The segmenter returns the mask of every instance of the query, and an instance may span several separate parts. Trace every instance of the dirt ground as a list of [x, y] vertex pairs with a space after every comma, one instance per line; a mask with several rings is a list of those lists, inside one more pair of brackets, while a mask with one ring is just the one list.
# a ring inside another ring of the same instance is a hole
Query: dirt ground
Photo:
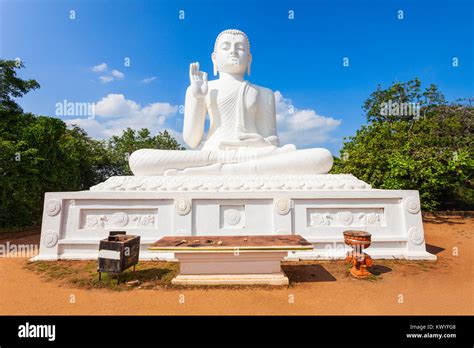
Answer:
[[[32, 270], [26, 258], [0, 257], [0, 315], [192, 315], [196, 314], [205, 315], [474, 315], [473, 247], [474, 219], [457, 216], [425, 218], [424, 228], [428, 251], [439, 256], [436, 261], [375, 260], [374, 276], [367, 280], [352, 279], [343, 261], [286, 262], [283, 268], [290, 279], [290, 286], [281, 288], [220, 288], [216, 289], [159, 287], [151, 289], [135, 288], [123, 291], [82, 287], [56, 279], [48, 279]], [[38, 243], [39, 235], [9, 241], [18, 244]], [[0, 244], [5, 244], [7, 240], [0, 240]]]

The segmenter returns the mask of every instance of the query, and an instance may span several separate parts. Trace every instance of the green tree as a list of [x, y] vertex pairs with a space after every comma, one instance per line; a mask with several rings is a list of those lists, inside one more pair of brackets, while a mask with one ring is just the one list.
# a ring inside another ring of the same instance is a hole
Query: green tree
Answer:
[[108, 142], [107, 148], [110, 153], [110, 156], [116, 170], [115, 175], [133, 175], [128, 165], [128, 157], [136, 150], [144, 148], [172, 150], [184, 150], [185, 148], [180, 145], [175, 138], [170, 135], [168, 131], [159, 132], [156, 136], [152, 136], [149, 130], [145, 128], [138, 131], [128, 128], [122, 132], [122, 136], [112, 136]]
[[0, 60], [0, 66], [3, 73], [0, 116], [0, 228], [18, 227], [40, 225], [45, 192], [86, 190], [113, 175], [121, 175], [129, 172], [126, 154], [140, 148], [182, 149], [178, 142], [165, 131], [153, 137], [146, 128], [136, 132], [128, 128], [121, 137], [112, 137], [109, 142], [91, 139], [84, 130], [76, 126], [69, 129], [61, 119], [44, 116], [36, 116], [30, 113], [24, 113], [15, 100], [40, 86], [35, 80], [22, 80], [16, 77], [16, 69], [23, 68], [12, 61]]
[[107, 177], [107, 150], [97, 141], [88, 138], [83, 130], [75, 128], [69, 130], [61, 119], [42, 116], [28, 117], [28, 121], [23, 120], [23, 125], [13, 140], [0, 136], [0, 189], [1, 195], [0, 226], [30, 226], [39, 224], [42, 212], [44, 193], [54, 191], [66, 191], [86, 189]]
[[388, 89], [383, 89], [379, 84], [376, 89], [364, 103], [362, 108], [365, 111], [368, 122], [392, 122], [400, 120], [413, 120], [417, 115], [410, 113], [405, 113], [401, 115], [394, 113], [390, 113], [384, 112], [384, 108], [388, 103], [392, 103], [396, 105], [404, 105], [411, 104], [419, 107], [421, 115], [425, 115], [434, 107], [438, 105], [442, 105], [446, 103], [444, 95], [438, 89], [436, 85], [432, 84], [422, 92], [421, 85], [421, 81], [417, 78], [403, 83], [397, 82], [393, 83]]
[[[341, 151], [341, 158], [336, 159], [332, 173], [350, 173], [378, 188], [385, 189], [419, 189], [422, 206], [424, 210], [448, 209], [474, 209], [473, 173], [474, 169], [473, 136], [474, 108], [469, 105], [460, 103], [447, 104], [436, 86], [432, 85], [421, 94], [419, 82], [410, 82], [402, 84], [397, 83], [385, 90], [378, 88], [364, 104], [369, 124], [361, 127], [354, 136], [347, 139]], [[404, 90], [402, 100], [409, 102], [424, 100], [420, 117], [403, 115], [389, 118], [378, 117], [376, 113], [377, 106], [392, 99], [400, 90]]]
[[13, 98], [18, 98], [22, 97], [27, 93], [32, 90], [40, 88], [39, 83], [34, 79], [25, 80], [18, 78], [15, 70], [24, 68], [24, 64], [20, 61], [16, 61], [0, 59], [0, 81], [1, 85], [0, 94], [0, 110], [6, 110], [15, 111], [19, 113], [23, 111]]

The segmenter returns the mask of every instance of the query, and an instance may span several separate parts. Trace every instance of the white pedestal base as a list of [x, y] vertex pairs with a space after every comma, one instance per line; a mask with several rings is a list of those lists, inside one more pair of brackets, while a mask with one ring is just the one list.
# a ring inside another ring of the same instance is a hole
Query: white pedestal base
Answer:
[[225, 275], [179, 275], [172, 280], [172, 284], [177, 285], [229, 285], [260, 285], [283, 286], [290, 284], [288, 278], [282, 273], [278, 273], [276, 274], [259, 274]]
[[180, 263], [180, 274], [172, 280], [172, 284], [187, 285], [289, 285], [288, 279], [281, 270], [281, 262], [288, 252], [276, 251], [244, 251], [236, 253], [232, 252], [213, 252], [191, 251], [189, 252], [176, 252], [175, 256]]
[[289, 259], [325, 259], [344, 258], [346, 250], [342, 232], [351, 229], [363, 230], [372, 233], [372, 246], [365, 251], [374, 258], [392, 258], [433, 260], [437, 257], [426, 252], [418, 192], [405, 190], [378, 190], [350, 175], [324, 175], [303, 176], [193, 177], [114, 177], [88, 191], [46, 193], [43, 217], [40, 253], [34, 260], [75, 259], [95, 259], [98, 255], [99, 240], [106, 238], [110, 230], [124, 230], [129, 234], [141, 236], [140, 259], [175, 260], [174, 253], [149, 253], [148, 247], [163, 236], [299, 234], [314, 245], [314, 251], [302, 251], [288, 254]]

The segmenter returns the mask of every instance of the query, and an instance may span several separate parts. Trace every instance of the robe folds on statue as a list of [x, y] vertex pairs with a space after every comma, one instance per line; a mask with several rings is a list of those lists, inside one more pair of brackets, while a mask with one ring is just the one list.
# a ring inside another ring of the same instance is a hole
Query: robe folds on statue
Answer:
[[[146, 149], [138, 150], [131, 155], [129, 161], [130, 167], [133, 173], [138, 176], [165, 175], [175, 175], [179, 174], [190, 175], [247, 175], [270, 174], [314, 174], [327, 173], [332, 166], [332, 156], [328, 150], [319, 148], [297, 150], [294, 145], [288, 144], [281, 147], [276, 146], [262, 136], [257, 126], [259, 117], [268, 117], [271, 113], [266, 108], [265, 97], [274, 98], [271, 91], [251, 84], [247, 81], [242, 81], [235, 89], [222, 96], [218, 94], [205, 100], [206, 107], [210, 117], [210, 126], [207, 138], [200, 150], [172, 151], [168, 150]], [[262, 105], [252, 106], [258, 111], [249, 116], [248, 94], [251, 88], [261, 94], [258, 99]]]
[[247, 113], [246, 98], [251, 84], [247, 81], [243, 81], [238, 88], [222, 97], [217, 96], [217, 110], [220, 115], [213, 115], [214, 109], [208, 104], [208, 108], [210, 115], [211, 123], [207, 139], [204, 144], [201, 151], [208, 152], [211, 160], [224, 164], [235, 163], [241, 163], [259, 159], [260, 158], [290, 151], [295, 151], [296, 149], [292, 144], [281, 148], [275, 146], [266, 141], [262, 138], [251, 146], [247, 146], [245, 142], [240, 140], [239, 137], [246, 134], [258, 135], [259, 131], [257, 128], [255, 120], [249, 118]]

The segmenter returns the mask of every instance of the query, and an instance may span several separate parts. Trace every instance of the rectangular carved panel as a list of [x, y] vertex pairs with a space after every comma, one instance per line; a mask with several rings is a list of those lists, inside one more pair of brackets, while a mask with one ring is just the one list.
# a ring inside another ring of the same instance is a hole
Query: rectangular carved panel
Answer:
[[323, 226], [338, 227], [381, 227], [386, 226], [386, 220], [384, 210], [383, 208], [353, 208], [349, 209], [339, 208], [307, 208], [307, 227], [314, 228]]
[[155, 229], [157, 224], [158, 208], [150, 209], [120, 209], [108, 208], [106, 209], [82, 209], [80, 216], [80, 229], [93, 229], [102, 228], [106, 229], [117, 228], [130, 228]]

